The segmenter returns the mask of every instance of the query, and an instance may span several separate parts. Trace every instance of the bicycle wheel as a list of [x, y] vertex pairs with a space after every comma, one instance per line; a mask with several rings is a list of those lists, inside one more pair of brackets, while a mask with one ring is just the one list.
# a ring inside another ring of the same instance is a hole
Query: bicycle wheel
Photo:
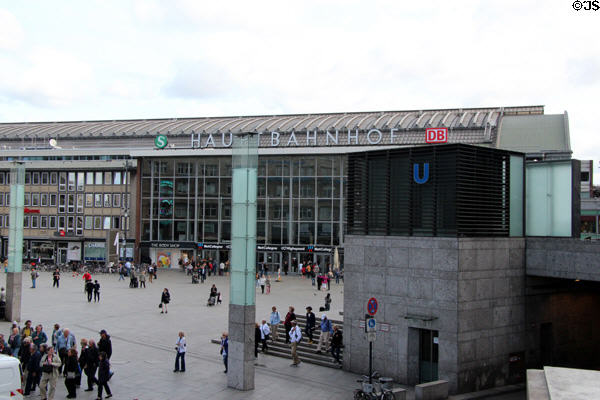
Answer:
[[395, 395], [390, 391], [385, 391], [383, 395], [383, 400], [395, 400]]
[[354, 400], [368, 400], [369, 398], [362, 390], [358, 389], [354, 391]]

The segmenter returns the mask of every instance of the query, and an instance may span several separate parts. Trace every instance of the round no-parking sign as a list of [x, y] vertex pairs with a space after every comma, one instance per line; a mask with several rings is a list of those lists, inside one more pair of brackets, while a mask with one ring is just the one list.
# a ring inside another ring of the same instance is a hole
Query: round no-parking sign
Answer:
[[373, 297], [369, 299], [367, 303], [367, 311], [369, 315], [374, 316], [377, 312], [378, 308], [378, 304], [377, 300]]

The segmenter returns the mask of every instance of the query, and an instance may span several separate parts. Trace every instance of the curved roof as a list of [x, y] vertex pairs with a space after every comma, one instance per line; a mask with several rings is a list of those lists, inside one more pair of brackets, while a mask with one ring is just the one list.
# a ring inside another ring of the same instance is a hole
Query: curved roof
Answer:
[[159, 134], [168, 134], [172, 136], [185, 135], [192, 133], [231, 133], [276, 131], [282, 133], [288, 133], [308, 130], [321, 132], [346, 129], [366, 131], [373, 129], [387, 130], [392, 129], [408, 131], [422, 130], [428, 127], [446, 127], [450, 129], [471, 130], [483, 130], [497, 127], [503, 115], [544, 114], [543, 106], [524, 106], [520, 107], [507, 107], [419, 110], [336, 113], [304, 114], [199, 118], [152, 119], [146, 120], [81, 121], [0, 123], [0, 139], [14, 139], [87, 138], [98, 138], [123, 136], [132, 137], [149, 137]]

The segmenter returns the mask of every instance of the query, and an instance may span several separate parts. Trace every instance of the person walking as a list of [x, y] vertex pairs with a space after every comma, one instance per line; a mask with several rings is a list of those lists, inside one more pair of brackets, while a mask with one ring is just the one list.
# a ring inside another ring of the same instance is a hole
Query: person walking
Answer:
[[31, 343], [28, 350], [26, 350], [30, 352], [30, 357], [27, 363], [26, 367], [28, 372], [26, 382], [25, 390], [24, 395], [27, 396], [34, 392], [35, 392], [35, 387], [38, 382], [39, 377], [41, 372], [41, 367], [40, 363], [41, 359], [41, 354], [36, 345]]
[[18, 358], [18, 356], [21, 346], [21, 335], [20, 335], [18, 327], [14, 327], [13, 326], [11, 335], [9, 337], [7, 342], [11, 352], [11, 355]]
[[164, 288], [164, 289], [161, 296], [161, 304], [160, 302], [161, 313], [168, 313], [167, 304], [169, 304], [171, 296], [170, 295], [168, 288]]
[[61, 360], [55, 353], [53, 347], [48, 347], [45, 354], [42, 357], [40, 363], [42, 371], [42, 376], [40, 384], [40, 391], [41, 399], [54, 400], [54, 394], [61, 364]]
[[39, 275], [35, 268], [33, 268], [31, 269], [31, 273], [32, 287], [30, 288], [36, 288], [36, 280], [39, 276]]
[[112, 394], [109, 385], [108, 387], [108, 382], [111, 376], [110, 369], [110, 364], [108, 360], [106, 352], [99, 352], [99, 364], [97, 384], [98, 386], [98, 391], [97, 400], [102, 400], [103, 389], [105, 389], [107, 394], [104, 398], [111, 398]]
[[265, 282], [266, 280], [266, 293], [267, 295], [270, 294], [271, 288], [271, 281], [269, 276], [267, 276]]
[[94, 282], [93, 294], [94, 292], [94, 302], [99, 302], [100, 300], [100, 285], [96, 279]]
[[332, 332], [332, 328], [331, 323], [327, 318], [326, 314], [323, 314], [320, 326], [321, 328], [321, 333], [319, 339], [319, 344], [318, 342], [316, 353], [321, 355], [321, 350], [322, 346], [326, 351], [329, 343], [330, 335]]
[[151, 264], [148, 268], [148, 274], [149, 282], [152, 283], [153, 281], [154, 272], [154, 268]]
[[258, 281], [261, 288], [261, 294], [264, 294], [265, 292], [266, 278], [263, 274], [259, 279]]
[[337, 364], [341, 364], [339, 356], [340, 354], [340, 350], [343, 345], [343, 336], [341, 331], [337, 325], [333, 325], [333, 333], [331, 341], [331, 352], [332, 356]]
[[88, 345], [85, 351], [85, 356], [83, 349], [80, 358], [80, 364], [87, 378], [87, 389], [84, 391], [92, 391], [94, 390], [93, 386], [97, 381], [95, 377], [98, 366], [99, 360], [99, 351], [94, 340], [95, 339], [89, 339]]
[[85, 284], [85, 290], [87, 294], [87, 297], [88, 303], [92, 301], [94, 286], [95, 286], [91, 279], [89, 280], [87, 280]]
[[60, 271], [57, 267], [53, 273], [53, 287], [59, 288], [60, 275]]
[[228, 332], [223, 332], [221, 340], [221, 346], [220, 353], [222, 356], [223, 361], [225, 368], [224, 373], [228, 373]]
[[67, 353], [66, 360], [64, 366], [65, 386], [68, 393], [67, 398], [76, 398], [76, 388], [77, 376], [79, 373], [79, 368], [77, 356], [77, 352], [74, 348], [70, 348]]
[[145, 289], [146, 287], [146, 271], [144, 270], [143, 269], [139, 276], [139, 286], [141, 289], [142, 285]]
[[268, 351], [268, 347], [267, 342], [269, 340], [269, 336], [271, 332], [269, 327], [265, 320], [263, 318], [262, 323], [260, 328], [261, 332], [262, 351], [265, 353]]
[[278, 327], [281, 322], [281, 319], [280, 315], [275, 306], [272, 306], [272, 311], [270, 316], [271, 334], [272, 332], [271, 337], [273, 342], [277, 340], [278, 336]]
[[124, 274], [125, 276], [125, 271], [124, 267], [122, 263], [119, 263], [118, 272], [119, 270], [119, 281], [124, 280], [125, 280]]
[[184, 334], [181, 330], [178, 335], [179, 336], [176, 343], [176, 350], [177, 352], [175, 362], [175, 367], [173, 372], [185, 372], [185, 362], [186, 344], [186, 340]]
[[297, 353], [297, 347], [302, 338], [302, 334], [300, 329], [297, 325], [297, 323], [294, 319], [292, 322], [292, 327], [290, 330], [289, 335], [291, 343], [291, 354], [293, 361], [292, 366], [298, 366], [300, 363]]
[[99, 352], [103, 352], [105, 353], [108, 360], [110, 360], [112, 353], [112, 343], [110, 337], [107, 332], [107, 331], [103, 329], [99, 332], [101, 337], [98, 343], [98, 350]]
[[286, 334], [286, 343], [290, 343], [289, 332], [291, 329], [292, 325], [292, 321], [296, 320], [296, 316], [294, 312], [294, 310], [295, 310], [293, 306], [290, 306], [289, 309], [288, 313], [286, 315], [284, 323], [284, 326]]
[[307, 336], [309, 340], [308, 344], [313, 344], [313, 332], [315, 328], [316, 322], [315, 314], [312, 312], [312, 308], [313, 307], [309, 306], [305, 308], [307, 312], [306, 315], [306, 322], [305, 331]]
[[254, 329], [255, 334], [254, 339], [255, 339], [254, 344], [254, 348], [255, 358], [258, 358], [258, 348], [259, 344], [261, 341], [261, 332], [259, 323], [255, 323], [255, 331]]

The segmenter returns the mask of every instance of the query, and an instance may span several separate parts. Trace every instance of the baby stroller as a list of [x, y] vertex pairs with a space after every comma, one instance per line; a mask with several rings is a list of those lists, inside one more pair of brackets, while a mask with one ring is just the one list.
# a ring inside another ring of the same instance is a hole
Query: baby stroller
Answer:
[[218, 295], [219, 294], [215, 295], [214, 294], [210, 296], [207, 303], [207, 306], [213, 306], [215, 305], [217, 300]]
[[199, 274], [197, 273], [193, 273], [192, 276], [192, 284], [198, 284], [199, 282]]

